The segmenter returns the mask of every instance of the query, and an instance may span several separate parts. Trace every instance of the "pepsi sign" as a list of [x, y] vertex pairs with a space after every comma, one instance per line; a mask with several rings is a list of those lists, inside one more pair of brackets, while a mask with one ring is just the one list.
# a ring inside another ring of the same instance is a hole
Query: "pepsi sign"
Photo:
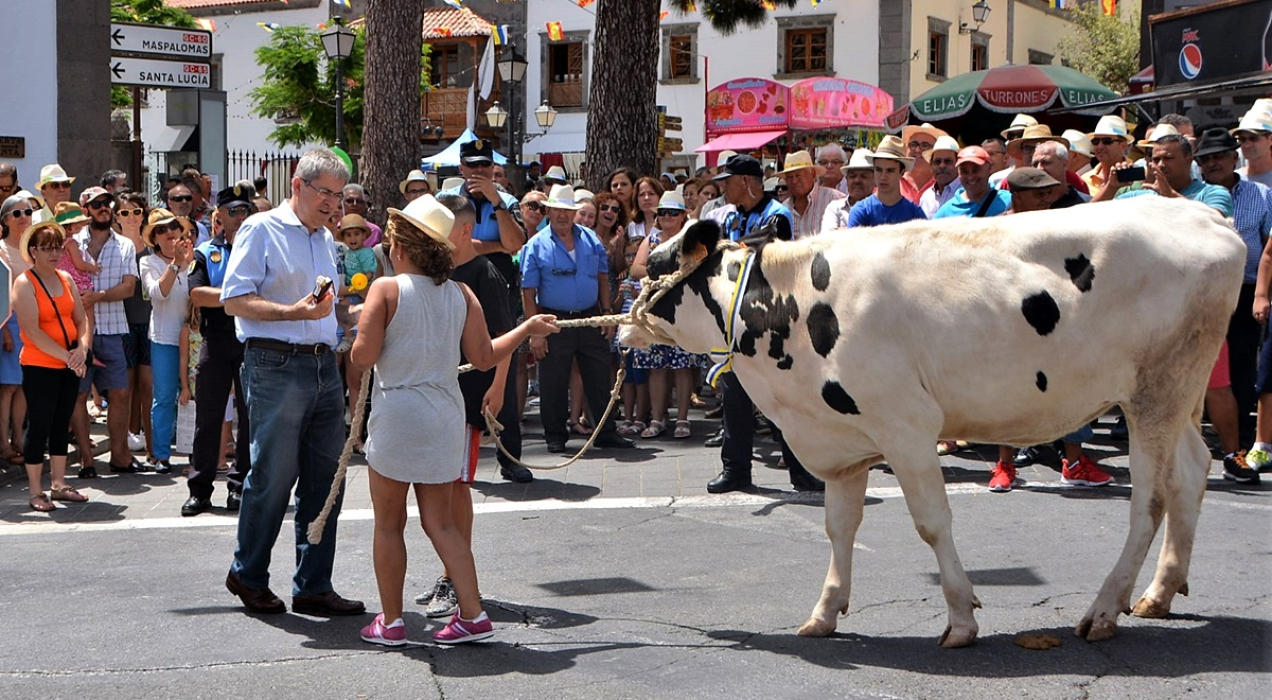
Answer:
[[1262, 72], [1272, 50], [1272, 37], [1266, 36], [1272, 24], [1272, 0], [1229, 0], [1221, 3], [1196, 6], [1150, 17], [1155, 84], [1157, 88], [1183, 84], [1206, 85]]
[[1193, 80], [1199, 76], [1202, 70], [1203, 64], [1203, 59], [1201, 50], [1197, 44], [1193, 43], [1187, 43], [1181, 49], [1179, 55], [1179, 70], [1181, 75], [1188, 80]]

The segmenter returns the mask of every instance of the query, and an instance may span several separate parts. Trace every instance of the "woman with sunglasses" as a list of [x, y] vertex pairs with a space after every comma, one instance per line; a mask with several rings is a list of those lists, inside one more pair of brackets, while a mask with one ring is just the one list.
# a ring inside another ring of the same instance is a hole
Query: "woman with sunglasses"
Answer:
[[[0, 347], [0, 460], [16, 465], [23, 463], [23, 443], [21, 433], [26, 416], [26, 403], [22, 385], [22, 374], [19, 357], [23, 347], [17, 315], [12, 313], [2, 326], [3, 343]], [[0, 208], [0, 257], [8, 267], [11, 287], [13, 282], [30, 267], [18, 250], [18, 244], [26, 230], [32, 226], [32, 220], [36, 210], [23, 191], [6, 198]]]
[[175, 432], [176, 408], [180, 385], [180, 335], [187, 318], [189, 297], [188, 277], [190, 265], [193, 260], [193, 247], [189, 235], [194, 229], [188, 219], [177, 217], [166, 209], [151, 210], [142, 236], [153, 253], [142, 258], [139, 264], [141, 284], [150, 300], [152, 311], [149, 327], [153, 383], [153, 398], [150, 409], [153, 432], [152, 447], [158, 474], [171, 473], [171, 448]]
[[[645, 430], [639, 434], [644, 438], [655, 438], [665, 431], [669, 416], [672, 383], [674, 378], [677, 401], [677, 418], [673, 435], [676, 439], [684, 439], [692, 436], [689, 415], [695, 383], [696, 370], [702, 366], [702, 356], [689, 353], [677, 346], [656, 344], [641, 352], [634, 353], [633, 366], [650, 370], [648, 381], [652, 419]], [[658, 225], [642, 243], [631, 266], [631, 278], [641, 280], [648, 276], [647, 267], [650, 251], [682, 232], [689, 221], [687, 208], [683, 197], [675, 191], [668, 191], [660, 197], [656, 211]]]
[[639, 179], [635, 187], [637, 207], [627, 228], [627, 234], [629, 238], [642, 237], [649, 238], [657, 228], [658, 224], [656, 214], [664, 189], [658, 179], [646, 176]]
[[[129, 429], [129, 448], [134, 451], [145, 451], [147, 464], [155, 464], [152, 445], [151, 407], [153, 400], [153, 378], [151, 354], [150, 328], [152, 309], [151, 301], [144, 291], [144, 285], [138, 283], [131, 298], [124, 299], [124, 308], [130, 330], [126, 338], [128, 351], [128, 377], [130, 394]], [[142, 229], [147, 220], [149, 209], [146, 199], [138, 192], [128, 192], [120, 195], [113, 225], [114, 230], [134, 244], [138, 262], [151, 253], [142, 236]], [[189, 193], [188, 187], [181, 186], [181, 192]]]

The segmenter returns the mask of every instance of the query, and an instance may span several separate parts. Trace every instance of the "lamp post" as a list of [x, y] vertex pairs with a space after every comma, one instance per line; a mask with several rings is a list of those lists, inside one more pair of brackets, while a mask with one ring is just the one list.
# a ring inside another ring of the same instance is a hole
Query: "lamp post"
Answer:
[[343, 111], [344, 85], [342, 65], [343, 60], [349, 58], [352, 53], [355, 40], [355, 34], [342, 25], [340, 18], [333, 18], [333, 27], [322, 33], [321, 38], [325, 53], [328, 59], [335, 62], [336, 70], [336, 130], [335, 145], [342, 150], [348, 150], [344, 132]]
[[[511, 109], [499, 118], [499, 125], [491, 121], [491, 126], [497, 129], [502, 127], [509, 113], [514, 117], [508, 124], [509, 132], [508, 142], [513, 149], [513, 159], [519, 168], [521, 161], [521, 140], [517, 137], [516, 128], [518, 114], [516, 105], [517, 87], [523, 80], [528, 64], [513, 48], [497, 62], [497, 67], [501, 80], [509, 86], [509, 102]], [[491, 116], [489, 110], [486, 115]]]
[[960, 23], [959, 34], [969, 34], [980, 29], [981, 25], [986, 22], [991, 11], [991, 7], [986, 0], [980, 0], [973, 4], [971, 9], [973, 21], [976, 23], [976, 27], [971, 27], [965, 22]]

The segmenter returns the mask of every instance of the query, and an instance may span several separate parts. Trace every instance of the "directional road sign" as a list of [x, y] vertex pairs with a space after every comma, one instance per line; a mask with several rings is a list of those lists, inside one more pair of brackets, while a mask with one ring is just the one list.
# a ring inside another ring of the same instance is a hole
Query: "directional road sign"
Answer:
[[149, 88], [190, 88], [211, 89], [210, 64], [201, 62], [156, 60], [124, 57], [112, 57], [110, 66], [112, 85], [130, 85]]
[[122, 23], [111, 23], [111, 51], [115, 53], [129, 53], [167, 56], [173, 58], [210, 60], [212, 53], [212, 33], [205, 30]]

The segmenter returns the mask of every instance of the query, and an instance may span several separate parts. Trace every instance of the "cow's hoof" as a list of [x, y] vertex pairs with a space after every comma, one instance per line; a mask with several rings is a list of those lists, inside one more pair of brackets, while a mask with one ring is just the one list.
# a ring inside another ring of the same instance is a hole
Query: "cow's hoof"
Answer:
[[1082, 637], [1089, 642], [1096, 642], [1108, 640], [1115, 636], [1117, 628], [1115, 620], [1104, 617], [1097, 619], [1085, 617], [1075, 629], [1075, 636]]
[[836, 631], [836, 625], [832, 622], [826, 622], [815, 618], [811, 618], [798, 629], [798, 635], [806, 637], [827, 637]]
[[1170, 612], [1170, 604], [1152, 600], [1147, 597], [1142, 597], [1135, 605], [1132, 609], [1131, 613], [1137, 617], [1148, 618], [1163, 618]]
[[972, 645], [975, 641], [978, 631], [976, 628], [961, 627], [957, 628], [951, 627], [947, 627], [943, 634], [938, 638], [938, 643], [945, 648], [958, 648]]

